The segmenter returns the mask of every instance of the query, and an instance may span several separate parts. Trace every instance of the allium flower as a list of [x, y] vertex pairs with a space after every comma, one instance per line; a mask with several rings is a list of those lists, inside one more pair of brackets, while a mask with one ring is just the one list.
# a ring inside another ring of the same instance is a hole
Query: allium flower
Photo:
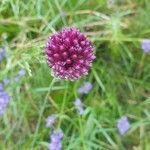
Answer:
[[63, 132], [61, 131], [53, 131], [53, 132], [50, 137], [51, 139], [51, 143], [49, 145], [49, 150], [61, 150], [62, 148], [61, 139], [62, 141], [63, 136]]
[[89, 82], [84, 82], [84, 84], [78, 89], [78, 93], [82, 94], [86, 94], [90, 92], [89, 91], [92, 89], [92, 84]]
[[50, 127], [55, 123], [56, 119], [56, 115], [53, 115], [49, 116], [46, 120], [46, 127]]
[[0, 84], [0, 116], [3, 115], [10, 100], [10, 98], [7, 92], [5, 92], [2, 88]]
[[147, 40], [143, 40], [141, 44], [141, 47], [145, 53], [150, 52], [150, 39], [145, 39]]
[[130, 124], [127, 117], [125, 116], [122, 117], [118, 120], [117, 127], [121, 135], [123, 135], [127, 132], [130, 127]]
[[83, 104], [79, 98], [77, 98], [74, 103], [75, 107], [78, 111], [80, 115], [83, 115], [84, 111]]
[[61, 31], [56, 33], [49, 38], [46, 45], [45, 51], [48, 64], [52, 69], [53, 71], [54, 76], [58, 77], [59, 78], [73, 80], [80, 78], [82, 76], [87, 74], [92, 62], [95, 58], [95, 56], [93, 52], [93, 48], [90, 41], [86, 38], [86, 36], [77, 29], [75, 28], [66, 28]]

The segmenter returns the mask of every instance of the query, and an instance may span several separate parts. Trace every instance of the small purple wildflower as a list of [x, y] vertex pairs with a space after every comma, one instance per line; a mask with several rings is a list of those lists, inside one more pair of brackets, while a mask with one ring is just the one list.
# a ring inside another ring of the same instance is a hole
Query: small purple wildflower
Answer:
[[92, 61], [95, 59], [95, 54], [94, 56], [93, 48], [91, 43], [84, 34], [79, 31], [79, 29], [73, 28], [65, 28], [60, 31], [54, 34], [50, 37], [48, 39], [45, 49], [46, 56], [49, 67], [52, 68], [54, 76], [63, 79], [74, 80], [79, 78], [84, 75], [86, 75], [88, 74], [88, 70], [90, 69]]
[[75, 107], [78, 111], [80, 115], [83, 115], [84, 111], [83, 104], [79, 98], [77, 98], [74, 103]]
[[84, 82], [84, 84], [78, 89], [78, 93], [81, 94], [88, 94], [89, 92], [92, 88], [92, 84], [89, 82]]
[[123, 135], [127, 132], [130, 127], [130, 124], [127, 117], [125, 116], [122, 117], [118, 120], [117, 127], [121, 135]]
[[46, 120], [46, 127], [49, 128], [55, 123], [56, 119], [56, 115], [50, 115], [52, 116], [48, 116], [48, 118]]
[[2, 83], [0, 83], [0, 92], [2, 92], [4, 88]]
[[66, 15], [65, 11], [61, 11], [60, 14], [61, 17], [65, 17]]
[[10, 82], [11, 81], [7, 78], [6, 77], [3, 81], [3, 83], [5, 86], [9, 84]]
[[0, 89], [1, 87], [0, 92], [0, 116], [3, 115], [10, 100], [10, 98], [7, 92], [5, 92], [2, 88], [0, 84]]
[[20, 69], [18, 72], [18, 73], [14, 78], [15, 81], [19, 81], [25, 74], [27, 72], [23, 69]]
[[16, 76], [15, 75], [14, 79], [16, 82], [19, 81], [20, 77]]
[[146, 39], [142, 41], [141, 46], [141, 47], [145, 53], [146, 53], [150, 52], [150, 39]]
[[51, 139], [51, 143], [49, 144], [49, 148], [47, 149], [52, 150], [61, 150], [62, 149], [62, 145], [61, 141], [63, 137], [63, 132], [61, 131], [53, 131], [53, 132], [50, 137]]
[[20, 69], [18, 73], [18, 76], [23, 77], [25, 75], [26, 71], [24, 69]]
[[3, 58], [4, 58], [6, 54], [4, 49], [2, 48], [0, 48], [0, 62], [1, 62]]

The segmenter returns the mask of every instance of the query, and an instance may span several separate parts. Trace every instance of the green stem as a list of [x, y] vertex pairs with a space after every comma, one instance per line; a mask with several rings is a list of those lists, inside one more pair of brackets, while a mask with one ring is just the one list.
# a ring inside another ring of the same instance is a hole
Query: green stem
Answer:
[[143, 53], [143, 54], [140, 61], [138, 68], [139, 72], [138, 70], [137, 77], [140, 77], [141, 74], [143, 70], [142, 71], [143, 67], [143, 66], [145, 58], [145, 53]]
[[36, 139], [37, 141], [37, 137], [39, 130], [40, 126], [43, 114], [48, 100], [48, 97], [55, 82], [55, 77], [51, 82], [49, 88], [49, 89], [45, 97], [44, 102], [40, 110], [39, 116], [36, 128], [33, 138], [33, 140], [31, 146], [31, 150], [32, 150], [35, 144]]
[[80, 130], [81, 138], [83, 149], [83, 150], [87, 150], [86, 147], [85, 141], [84, 138], [85, 140], [84, 133], [83, 131], [84, 131], [82, 123], [83, 121], [82, 122], [82, 117], [79, 117], [79, 122]]
[[65, 91], [63, 98], [63, 101], [61, 107], [59, 120], [58, 124], [58, 128], [60, 128], [62, 120], [61, 118], [64, 111], [65, 106], [66, 102], [67, 93], [68, 89], [68, 81], [65, 82], [67, 82], [67, 86], [66, 84], [67, 88], [66, 87]]

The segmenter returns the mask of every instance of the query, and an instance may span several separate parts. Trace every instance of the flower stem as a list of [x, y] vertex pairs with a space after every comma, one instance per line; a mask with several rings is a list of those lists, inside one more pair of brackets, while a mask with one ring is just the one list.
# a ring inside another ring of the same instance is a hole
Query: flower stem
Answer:
[[39, 130], [40, 126], [42, 117], [47, 103], [48, 99], [48, 97], [55, 82], [55, 78], [54, 77], [49, 86], [49, 89], [45, 97], [44, 102], [40, 110], [39, 117], [37, 123], [36, 129], [34, 134], [33, 139], [31, 146], [31, 150], [32, 150], [35, 144], [36, 139], [37, 141], [37, 137]]
[[83, 150], [87, 150], [86, 147], [85, 140], [83, 139], [85, 139], [84, 135], [84, 131], [82, 123], [83, 121], [82, 117], [83, 116], [79, 117], [79, 122], [80, 130], [81, 138], [83, 149]]
[[58, 128], [60, 128], [62, 120], [61, 118], [63, 113], [66, 101], [67, 94], [68, 88], [68, 81], [65, 82], [67, 82], [65, 92], [63, 97], [63, 101], [61, 107], [59, 120], [58, 124]]

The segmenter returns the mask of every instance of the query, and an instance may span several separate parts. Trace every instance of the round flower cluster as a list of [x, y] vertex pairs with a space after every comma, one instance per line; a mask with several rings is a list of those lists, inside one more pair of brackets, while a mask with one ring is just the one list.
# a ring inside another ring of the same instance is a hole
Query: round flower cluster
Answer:
[[58, 77], [59, 78], [73, 80], [80, 78], [82, 76], [87, 74], [92, 62], [95, 58], [95, 56], [93, 52], [93, 48], [91, 43], [86, 37], [86, 36], [77, 29], [75, 28], [66, 28], [61, 31], [56, 33], [50, 37], [49, 38], [46, 45], [45, 51], [48, 64], [52, 69], [53, 71], [54, 76]]

